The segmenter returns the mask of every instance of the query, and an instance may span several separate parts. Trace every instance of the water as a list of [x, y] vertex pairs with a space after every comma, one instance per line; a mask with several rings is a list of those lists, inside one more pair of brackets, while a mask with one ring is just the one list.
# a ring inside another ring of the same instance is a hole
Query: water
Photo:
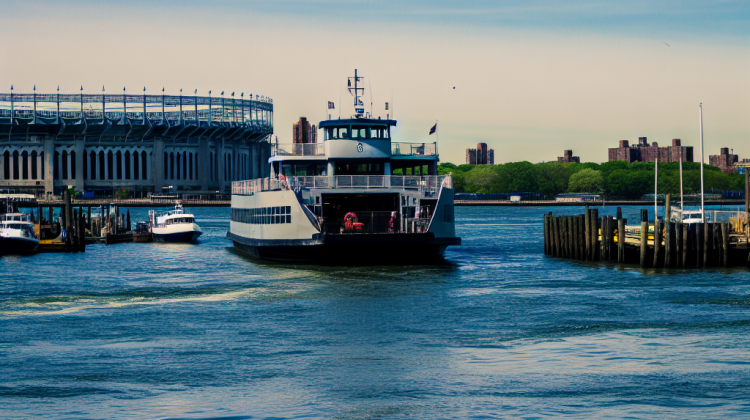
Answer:
[[[0, 257], [0, 418], [234, 418], [439, 418], [548, 417], [721, 418], [750, 416], [750, 272], [743, 269], [643, 271], [638, 268], [550, 259], [542, 254], [542, 214], [547, 211], [563, 214], [581, 213], [579, 208], [458, 208], [457, 229], [465, 245], [448, 249], [446, 266], [378, 267], [323, 267], [262, 264], [235, 253], [226, 239], [229, 209], [192, 209], [205, 232], [199, 245], [128, 244], [88, 246], [86, 254], [46, 254]], [[629, 220], [638, 220], [638, 208], [624, 208]], [[145, 219], [146, 209], [132, 209], [133, 220]], [[599, 214], [615, 214], [609, 206]]]

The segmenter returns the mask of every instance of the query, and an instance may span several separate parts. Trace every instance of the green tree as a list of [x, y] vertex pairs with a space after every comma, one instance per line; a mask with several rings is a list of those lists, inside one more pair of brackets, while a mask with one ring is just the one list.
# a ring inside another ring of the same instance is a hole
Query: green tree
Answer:
[[569, 164], [558, 162], [548, 162], [534, 165], [535, 174], [539, 192], [546, 197], [552, 197], [567, 190], [568, 186], [568, 181], [571, 176], [573, 168], [579, 164]]
[[568, 184], [568, 192], [593, 193], [601, 192], [604, 183], [604, 179], [600, 171], [594, 170], [589, 168], [585, 168], [571, 175]]

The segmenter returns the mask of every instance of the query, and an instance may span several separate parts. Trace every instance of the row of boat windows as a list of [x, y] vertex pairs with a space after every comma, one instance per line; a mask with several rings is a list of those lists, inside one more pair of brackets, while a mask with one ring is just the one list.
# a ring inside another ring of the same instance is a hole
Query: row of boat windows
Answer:
[[194, 218], [190, 217], [186, 217], [182, 218], [177, 218], [167, 219], [166, 222], [167, 225], [176, 224], [181, 224], [194, 223]]
[[291, 223], [291, 206], [280, 206], [276, 207], [269, 207], [245, 209], [231, 209], [231, 220], [237, 222], [251, 224], [280, 224]]
[[386, 139], [390, 137], [388, 128], [384, 127], [351, 126], [349, 127], [337, 127], [325, 128], [326, 140], [331, 139], [364, 139], [368, 138], [377, 139]]

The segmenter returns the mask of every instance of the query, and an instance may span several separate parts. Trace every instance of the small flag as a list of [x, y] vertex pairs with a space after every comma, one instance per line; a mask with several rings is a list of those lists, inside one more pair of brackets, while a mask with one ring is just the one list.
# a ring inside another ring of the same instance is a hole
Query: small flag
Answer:
[[328, 101], [328, 109], [335, 109], [335, 107], [334, 102], [330, 101]]
[[430, 135], [436, 132], [437, 127], [437, 123], [430, 129], [429, 134]]
[[389, 103], [387, 102], [385, 102], [385, 110], [389, 110]]

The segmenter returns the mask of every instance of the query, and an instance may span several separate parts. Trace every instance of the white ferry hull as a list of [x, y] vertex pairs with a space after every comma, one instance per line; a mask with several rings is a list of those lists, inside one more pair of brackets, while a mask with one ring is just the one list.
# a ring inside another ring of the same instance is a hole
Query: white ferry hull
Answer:
[[202, 234], [202, 232], [196, 224], [189, 225], [177, 224], [162, 228], [153, 228], [152, 231], [155, 242], [174, 243], [194, 243]]
[[[443, 261], [444, 250], [451, 245], [460, 245], [461, 241], [455, 234], [453, 215], [453, 190], [445, 188], [428, 230], [420, 233], [357, 233], [321, 232], [321, 228], [315, 224], [314, 217], [305, 211], [292, 190], [265, 191], [247, 195], [232, 195], [232, 219], [227, 237], [234, 243], [235, 249], [255, 257], [270, 260], [333, 264], [341, 265], [358, 264], [376, 265], [433, 263]], [[259, 208], [279, 209], [271, 216], [260, 216], [260, 223], [255, 219], [248, 220], [240, 211]]]
[[35, 252], [37, 249], [39, 244], [39, 240], [34, 238], [10, 237], [0, 237], [0, 254], [21, 253], [26, 253]]

